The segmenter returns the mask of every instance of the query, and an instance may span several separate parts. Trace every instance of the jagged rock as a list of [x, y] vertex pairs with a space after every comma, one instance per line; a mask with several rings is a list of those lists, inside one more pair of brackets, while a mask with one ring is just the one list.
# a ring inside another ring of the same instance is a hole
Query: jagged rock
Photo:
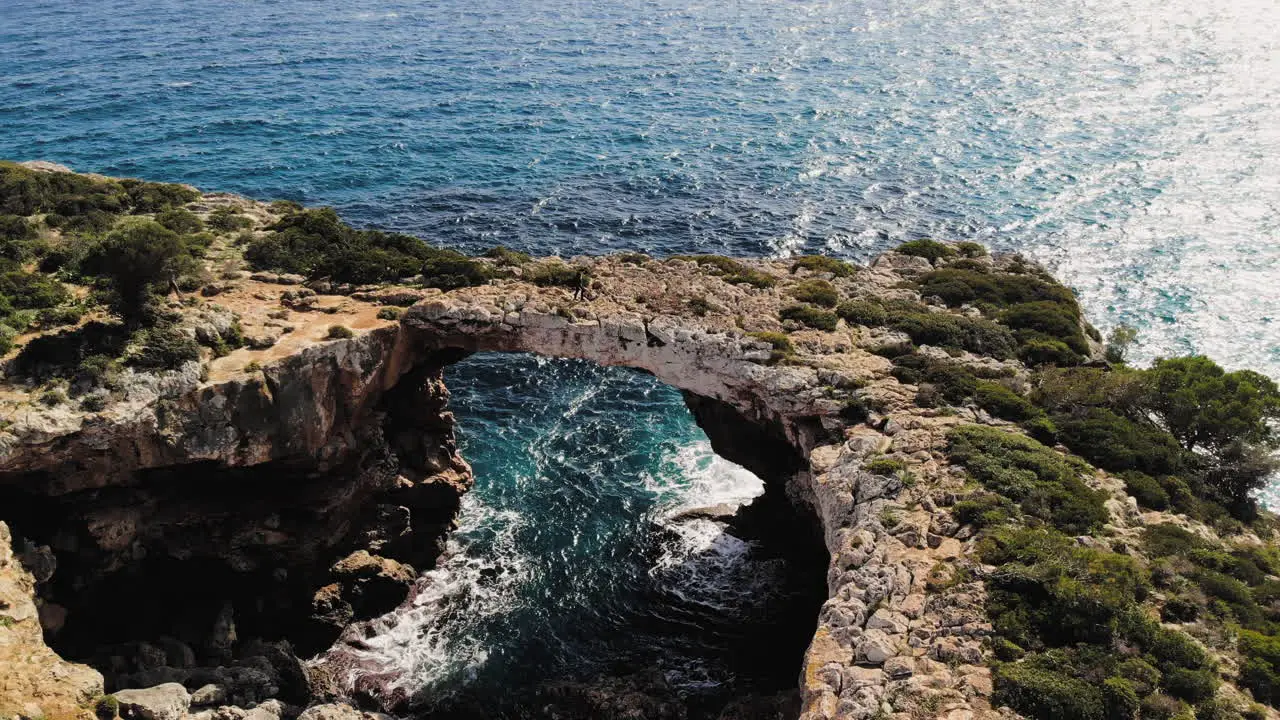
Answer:
[[101, 674], [86, 666], [65, 662], [44, 644], [43, 634], [34, 598], [35, 581], [13, 555], [11, 534], [7, 525], [0, 521], [0, 670], [0, 711], [25, 708], [34, 702], [36, 711], [32, 717], [82, 716], [91, 702], [102, 695], [104, 682]]
[[855, 651], [857, 662], [875, 665], [880, 665], [898, 652], [889, 635], [882, 631], [873, 629], [868, 631], [864, 634]]
[[364, 720], [362, 712], [346, 704], [324, 704], [308, 708], [299, 716], [297, 720]]
[[121, 717], [127, 720], [179, 720], [189, 713], [192, 697], [182, 685], [175, 683], [168, 683], [149, 688], [118, 691], [113, 694], [119, 704]]
[[911, 676], [914, 672], [914, 659], [909, 657], [899, 656], [887, 658], [883, 666], [883, 670], [888, 677], [895, 680]]
[[203, 707], [219, 705], [225, 703], [227, 696], [226, 690], [221, 686], [214, 684], [207, 684], [192, 692], [191, 697], [191, 707]]
[[255, 350], [260, 350], [269, 348], [275, 345], [283, 334], [283, 330], [279, 328], [263, 326], [264, 327], [245, 333], [244, 340], [246, 347]]

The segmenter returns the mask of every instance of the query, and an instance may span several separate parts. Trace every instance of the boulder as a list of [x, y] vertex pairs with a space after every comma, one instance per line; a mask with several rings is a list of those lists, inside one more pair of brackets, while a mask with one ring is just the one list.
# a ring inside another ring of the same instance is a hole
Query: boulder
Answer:
[[326, 704], [314, 706], [308, 709], [299, 716], [298, 720], [362, 720], [363, 714], [358, 710], [346, 704]]
[[119, 704], [121, 718], [128, 720], [179, 720], [189, 713], [192, 697], [182, 685], [175, 683], [167, 683], [150, 688], [126, 690], [113, 693]]

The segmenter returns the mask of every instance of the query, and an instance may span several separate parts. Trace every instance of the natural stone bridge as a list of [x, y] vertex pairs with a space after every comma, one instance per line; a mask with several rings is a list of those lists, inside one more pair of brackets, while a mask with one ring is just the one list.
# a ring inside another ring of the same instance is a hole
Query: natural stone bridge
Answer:
[[[811, 512], [830, 557], [827, 601], [799, 678], [806, 718], [872, 717], [892, 694], [923, 687], [940, 696], [940, 717], [963, 718], [988, 713], [989, 672], [981, 666], [981, 589], [975, 582], [931, 592], [930, 573], [963, 552], [952, 521], [896, 478], [862, 471], [866, 457], [892, 450], [920, 478], [947, 478], [939, 451], [946, 429], [962, 420], [915, 407], [912, 391], [888, 376], [889, 362], [861, 348], [887, 339], [859, 326], [793, 332], [798, 351], [790, 362], [771, 364], [772, 346], [743, 332], [781, 329], [777, 315], [793, 277], [785, 263], [755, 263], [781, 280], [779, 288], [761, 292], [725, 282], [691, 262], [636, 263], [600, 259], [579, 261], [591, 266], [596, 285], [582, 302], [565, 290], [509, 281], [444, 293], [428, 292], [397, 321], [371, 322], [350, 339], [320, 342], [320, 319], [293, 331], [315, 341], [264, 363], [260, 373], [231, 370], [244, 354], [214, 362], [210, 381], [191, 368], [156, 381], [139, 378], [126, 399], [100, 415], [26, 405], [0, 434], [0, 500], [23, 508], [19, 532], [52, 543], [60, 530], [86, 538], [58, 572], [50, 599], [71, 606], [59, 646], [87, 658], [98, 626], [150, 593], [144, 609], [190, 597], [189, 587], [220, 587], [229, 602], [268, 596], [279, 612], [242, 620], [246, 633], [279, 623], [292, 627], [307, 653], [322, 649], [351, 620], [389, 610], [403, 595], [406, 562], [429, 564], [470, 480], [470, 470], [457, 454], [441, 368], [475, 351], [525, 352], [637, 368], [680, 390], [719, 453], [749, 468]], [[892, 296], [904, 273], [921, 270], [919, 258], [889, 256], [851, 278], [830, 278], [844, 291]], [[137, 587], [142, 567], [176, 574], [178, 588]], [[868, 418], [841, 414], [855, 396], [878, 409]], [[242, 293], [279, 292], [279, 286], [251, 282]], [[355, 547], [374, 551], [342, 563], [332, 562]], [[133, 585], [100, 579], [132, 571]], [[711, 309], [697, 314], [688, 308], [695, 296]]]

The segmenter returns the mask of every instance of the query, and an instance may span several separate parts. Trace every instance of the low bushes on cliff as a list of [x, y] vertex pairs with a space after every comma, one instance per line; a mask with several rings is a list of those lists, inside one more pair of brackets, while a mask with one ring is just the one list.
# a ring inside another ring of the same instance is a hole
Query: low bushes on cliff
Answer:
[[919, 279], [917, 286], [922, 296], [941, 298], [950, 308], [970, 304], [1015, 331], [1019, 346], [1019, 357], [1029, 364], [1076, 365], [1090, 352], [1078, 303], [1070, 290], [1047, 277], [1025, 272], [999, 271], [976, 264], [960, 267], [961, 260], [950, 266], [927, 273]]
[[1085, 532], [1106, 522], [1108, 516], [1103, 505], [1104, 494], [1090, 489], [1079, 479], [1080, 473], [1088, 470], [1086, 466], [1074, 464], [1052, 450], [1029, 438], [988, 427], [969, 425], [956, 428], [949, 435], [949, 453], [953, 462], [963, 466], [970, 476], [987, 488], [1016, 502], [1024, 514], [1049, 523], [1067, 532]]
[[714, 255], [675, 255], [669, 259], [693, 262], [712, 271], [726, 282], [734, 284], [744, 284], [759, 288], [768, 288], [776, 285], [776, 279], [767, 273], [753, 269], [743, 263], [724, 256]]
[[954, 248], [946, 244], [929, 239], [918, 239], [901, 244], [893, 250], [900, 254], [921, 257], [934, 261], [943, 258], [954, 256], [957, 252]]
[[832, 331], [836, 329], [839, 318], [835, 313], [806, 304], [793, 304], [780, 309], [779, 314], [780, 319], [794, 321], [811, 328], [827, 331]]
[[[1048, 529], [1006, 528], [990, 532], [978, 546], [982, 561], [999, 567], [988, 579], [988, 609], [1004, 657], [1017, 661], [997, 664], [994, 675], [996, 699], [1033, 718], [1096, 718], [1129, 717], [1138, 704], [1161, 703], [1182, 712], [1187, 702], [1207, 709], [1220, 682], [1205, 650], [1185, 634], [1154, 623], [1142, 606], [1151, 591], [1150, 577], [1141, 559], [1100, 548], [1081, 546], [1071, 538]], [[1073, 681], [1082, 681], [1094, 690], [1087, 691]]]
[[234, 207], [219, 207], [210, 212], [206, 222], [207, 226], [217, 231], [224, 232], [233, 232], [252, 227], [253, 221], [249, 218], [239, 213]]
[[394, 281], [418, 274], [422, 274], [424, 285], [446, 290], [483, 284], [501, 275], [497, 264], [515, 258], [515, 254], [503, 255], [496, 263], [479, 260], [453, 250], [433, 247], [413, 236], [376, 230], [357, 230], [343, 222], [332, 208], [295, 209], [283, 208], [287, 214], [264, 236], [250, 241], [244, 255], [255, 269], [299, 274], [312, 278], [327, 278], [337, 282], [363, 284]]
[[368, 230], [357, 230], [342, 222], [333, 208], [316, 208], [290, 212], [271, 228], [271, 234], [253, 241], [245, 251], [245, 257], [255, 269], [301, 274], [311, 278], [326, 277], [338, 282], [371, 283], [397, 279], [417, 274], [431, 255], [429, 246], [412, 236]]
[[1012, 358], [1017, 346], [1015, 338], [1008, 328], [986, 319], [969, 317], [943, 312], [934, 312], [924, 305], [907, 301], [869, 298], [848, 301], [839, 305], [835, 312], [849, 323], [867, 326], [887, 326], [904, 333], [916, 344], [963, 350], [1002, 359]]
[[113, 215], [123, 213], [154, 213], [191, 202], [199, 196], [197, 192], [183, 185], [147, 182], [129, 179], [104, 179], [70, 173], [35, 171], [10, 162], [0, 162], [0, 213], [27, 217], [40, 213], [56, 213], [64, 217], [80, 216], [95, 211]]
[[784, 332], [750, 332], [749, 337], [765, 342], [772, 347], [771, 362], [782, 362], [791, 358], [795, 352], [794, 345]]
[[828, 273], [836, 277], [848, 277], [854, 275], [856, 271], [856, 267], [850, 263], [824, 255], [808, 255], [794, 258], [793, 263], [790, 269], [793, 274], [798, 270], [803, 269], [813, 273]]
[[786, 293], [800, 302], [826, 308], [835, 308], [840, 298], [839, 293], [831, 283], [824, 280], [808, 280], [792, 286]]
[[464, 287], [483, 285], [499, 275], [493, 265], [478, 261], [454, 250], [427, 247], [427, 256], [420, 267], [424, 286], [449, 290]]

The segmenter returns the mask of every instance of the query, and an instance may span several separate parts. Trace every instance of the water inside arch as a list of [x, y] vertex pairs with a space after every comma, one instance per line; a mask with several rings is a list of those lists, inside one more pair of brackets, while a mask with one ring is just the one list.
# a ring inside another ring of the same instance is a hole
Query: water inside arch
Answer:
[[[419, 717], [537, 717], [537, 708], [582, 702], [592, 686], [630, 689], [679, 706], [686, 717], [715, 717], [732, 699], [794, 691], [825, 588], [826, 555], [819, 541], [798, 528], [803, 523], [782, 492], [786, 478], [763, 479], [717, 455], [678, 391], [639, 371], [523, 354], [479, 353], [445, 369], [463, 455], [473, 466], [477, 479], [437, 568], [421, 578], [406, 605], [366, 627], [358, 646], [341, 644], [338, 651], [358, 653], [370, 676], [392, 677]], [[353, 679], [353, 686], [383, 693], [388, 689]]]

